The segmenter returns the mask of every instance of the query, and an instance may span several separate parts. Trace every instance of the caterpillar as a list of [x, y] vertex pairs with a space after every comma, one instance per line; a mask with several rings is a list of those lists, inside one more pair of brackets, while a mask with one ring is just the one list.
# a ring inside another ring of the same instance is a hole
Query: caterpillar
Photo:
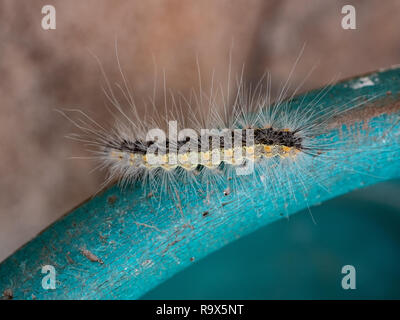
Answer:
[[[282, 157], [295, 156], [297, 152], [304, 150], [301, 144], [302, 138], [298, 136], [286, 129], [282, 130], [278, 130], [271, 128], [259, 128], [254, 130], [254, 143], [248, 142], [246, 138], [250, 129], [244, 129], [241, 135], [241, 141], [243, 146], [238, 150], [226, 145], [220, 135], [216, 137], [219, 138], [220, 145], [218, 149], [213, 147], [212, 140], [212, 135], [207, 138], [206, 151], [194, 154], [194, 151], [179, 153], [177, 157], [177, 161], [172, 162], [168, 161], [176, 154], [172, 152], [171, 141], [166, 140], [166, 147], [162, 151], [158, 146], [154, 155], [158, 156], [157, 161], [149, 161], [148, 151], [157, 143], [154, 141], [144, 142], [139, 140], [133, 141], [128, 141], [124, 139], [116, 144], [115, 140], [104, 147], [110, 151], [105, 151], [108, 157], [118, 162], [125, 161], [124, 166], [132, 166], [136, 168], [156, 169], [158, 167], [168, 170], [172, 170], [178, 167], [188, 170], [193, 170], [201, 166], [211, 169], [217, 168], [223, 160], [226, 164], [235, 165], [242, 165], [245, 160], [254, 161], [263, 157], [268, 158], [278, 156]], [[177, 145], [177, 149], [181, 149], [188, 141], [187, 137], [185, 140], [178, 140]], [[196, 143], [196, 147], [201, 148], [201, 144], [202, 136]], [[218, 154], [216, 162], [211, 161], [216, 151]], [[233, 138], [235, 133], [228, 130], [228, 134]], [[244, 153], [249, 156], [240, 156]], [[240, 155], [235, 157], [235, 152]], [[195, 157], [194, 161], [191, 160]]]
[[[164, 98], [170, 102], [170, 108], [163, 110], [152, 101], [147, 114], [140, 116], [118, 59], [119, 70], [124, 84], [117, 86], [126, 101], [119, 101], [101, 66], [105, 82], [104, 93], [112, 105], [111, 112], [114, 122], [109, 130], [77, 108], [61, 112], [80, 129], [81, 133], [69, 137], [87, 144], [93, 154], [90, 158], [98, 162], [97, 169], [107, 169], [108, 175], [104, 185], [117, 180], [122, 188], [139, 182], [144, 186], [145, 194], [158, 195], [159, 200], [167, 196], [180, 200], [182, 196], [176, 192], [183, 184], [185, 192], [203, 192], [206, 199], [211, 193], [218, 194], [218, 200], [238, 190], [251, 198], [251, 192], [243, 190], [243, 186], [248, 189], [248, 182], [265, 188], [266, 194], [274, 201], [286, 202], [288, 198], [295, 198], [299, 196], [292, 192], [291, 184], [298, 183], [303, 186], [303, 196], [307, 197], [308, 184], [313, 181], [321, 186], [321, 190], [329, 190], [329, 182], [320, 180], [315, 175], [319, 166], [325, 170], [331, 165], [337, 165], [340, 161], [345, 171], [346, 154], [357, 152], [356, 146], [362, 144], [360, 137], [341, 128], [342, 139], [335, 141], [331, 134], [330, 125], [343, 114], [367, 104], [378, 96], [361, 97], [348, 101], [351, 107], [321, 105], [320, 101], [331, 91], [332, 84], [318, 91], [307, 100], [306, 94], [297, 102], [295, 95], [299, 87], [288, 97], [288, 81], [284, 85], [276, 101], [271, 103], [271, 77], [268, 73], [253, 87], [244, 85], [242, 74], [236, 81], [233, 100], [230, 105], [222, 90], [214, 90], [214, 83], [206, 94], [202, 89], [188, 97], [166, 93], [164, 85]], [[207, 112], [202, 112], [203, 104], [207, 104]], [[222, 185], [224, 190], [215, 190]], [[77, 114], [77, 120], [70, 115]], [[360, 172], [367, 172], [361, 167]]]

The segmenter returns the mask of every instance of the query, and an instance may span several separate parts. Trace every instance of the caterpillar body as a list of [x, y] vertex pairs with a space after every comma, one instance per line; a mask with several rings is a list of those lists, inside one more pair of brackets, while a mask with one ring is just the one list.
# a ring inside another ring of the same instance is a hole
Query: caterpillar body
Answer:
[[[209, 144], [204, 152], [197, 152], [193, 151], [178, 153], [176, 163], [170, 163], [169, 159], [174, 157], [176, 153], [170, 153], [169, 147], [170, 143], [166, 139], [166, 148], [163, 153], [158, 147], [156, 153], [157, 159], [153, 162], [148, 160], [147, 151], [157, 142], [130, 141], [124, 140], [118, 145], [110, 144], [105, 147], [110, 150], [105, 154], [115, 161], [122, 162], [121, 166], [132, 166], [136, 168], [141, 168], [153, 169], [160, 167], [166, 170], [172, 170], [178, 167], [188, 170], [192, 170], [197, 169], [201, 166], [211, 169], [215, 169], [220, 165], [222, 161], [231, 165], [242, 165], [246, 160], [254, 162], [263, 158], [270, 158], [278, 156], [282, 158], [287, 157], [295, 157], [298, 152], [302, 151], [301, 138], [286, 129], [282, 130], [275, 130], [272, 128], [254, 129], [254, 143], [249, 143], [246, 139], [249, 129], [244, 129], [242, 135], [242, 147], [237, 148], [225, 147], [223, 138], [220, 141], [220, 147], [217, 149], [213, 148], [212, 141], [212, 137], [208, 137]], [[186, 139], [177, 143], [177, 149], [180, 149], [188, 141]], [[212, 159], [216, 153], [219, 160], [213, 163]], [[197, 144], [197, 148], [201, 148], [201, 143], [202, 137]], [[228, 131], [233, 136], [233, 131]]]

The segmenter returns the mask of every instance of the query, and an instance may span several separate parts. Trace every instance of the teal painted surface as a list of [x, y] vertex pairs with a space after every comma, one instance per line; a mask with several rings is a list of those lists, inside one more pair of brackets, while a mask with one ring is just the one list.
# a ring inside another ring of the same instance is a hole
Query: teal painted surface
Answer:
[[[295, 174], [279, 177], [280, 181], [291, 180], [294, 198], [286, 203], [277, 199], [271, 199], [271, 194], [266, 194], [264, 188], [253, 188], [251, 183], [245, 193], [233, 192], [226, 197], [223, 204], [213, 194], [207, 202], [201, 194], [182, 193], [180, 205], [167, 198], [160, 204], [154, 197], [146, 197], [144, 191], [138, 186], [122, 192], [116, 185], [73, 211], [50, 227], [10, 257], [0, 265], [0, 292], [11, 287], [15, 299], [88, 299], [128, 299], [137, 298], [191, 264], [229, 243], [281, 218], [281, 212], [293, 213], [355, 189], [400, 176], [400, 138], [390, 130], [400, 117], [399, 111], [387, 110], [388, 106], [398, 102], [400, 89], [400, 69], [391, 69], [373, 75], [375, 86], [368, 86], [355, 90], [350, 86], [360, 80], [355, 79], [337, 84], [320, 103], [321, 109], [328, 105], [335, 105], [339, 108], [360, 95], [370, 97], [390, 90], [390, 96], [381, 96], [374, 105], [374, 110], [382, 110], [368, 119], [368, 129], [361, 131], [366, 138], [361, 153], [349, 153], [346, 157], [347, 166], [354, 166], [354, 171], [344, 171], [341, 166], [317, 166], [320, 181], [332, 180], [328, 193], [315, 180], [305, 181], [310, 187], [306, 200], [302, 194], [303, 188]], [[53, 290], [44, 290], [41, 285], [42, 278], [41, 269], [45, 265], [53, 265], [57, 272], [57, 288]], [[338, 140], [342, 130], [353, 130], [340, 126], [327, 133], [334, 141]], [[84, 249], [101, 259], [101, 263], [82, 254]], [[360, 168], [368, 168], [368, 174], [360, 174]], [[293, 103], [294, 108], [302, 100], [299, 96]], [[306, 99], [312, 99], [316, 93], [309, 93]], [[202, 216], [207, 210], [208, 216]]]
[[[314, 224], [307, 209], [288, 218], [274, 222], [247, 236], [224, 247], [184, 270], [143, 296], [142, 299], [400, 299], [400, 180], [377, 184], [367, 188], [355, 191], [312, 208], [312, 214], [317, 223]], [[341, 286], [342, 277], [341, 268], [349, 263], [356, 268], [356, 290], [343, 290]]]

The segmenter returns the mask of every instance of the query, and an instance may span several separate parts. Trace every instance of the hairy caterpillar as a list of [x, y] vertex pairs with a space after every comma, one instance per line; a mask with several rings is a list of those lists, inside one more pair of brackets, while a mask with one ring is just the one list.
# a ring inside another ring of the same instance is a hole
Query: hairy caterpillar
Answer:
[[[362, 144], [360, 137], [344, 128], [339, 128], [342, 139], [331, 136], [330, 126], [345, 113], [364, 105], [378, 96], [362, 97], [349, 101], [350, 107], [321, 105], [320, 101], [331, 91], [331, 85], [309, 97], [305, 96], [297, 102], [295, 95], [299, 88], [295, 89], [292, 95], [288, 97], [290, 75], [275, 102], [271, 102], [271, 79], [269, 74], [253, 87], [243, 83], [242, 75], [237, 78], [233, 98], [212, 86], [209, 92], [203, 92], [200, 84], [198, 92], [193, 92], [190, 97], [168, 94], [164, 87], [164, 98], [169, 100], [170, 108], [162, 111], [153, 100], [145, 116], [139, 115], [127, 81], [117, 60], [124, 85], [116, 85], [126, 101], [121, 101], [116, 95], [102, 68], [106, 86], [104, 91], [112, 106], [111, 111], [114, 121], [110, 129], [104, 127], [81, 111], [73, 108], [64, 113], [82, 132], [69, 137], [87, 144], [93, 154], [91, 158], [99, 162], [98, 168], [109, 170], [106, 184], [117, 179], [122, 187], [141, 181], [145, 194], [157, 195], [159, 200], [166, 196], [180, 201], [186, 192], [199, 192], [204, 194], [206, 199], [211, 193], [216, 194], [218, 201], [238, 190], [253, 200], [247, 183], [263, 187], [273, 202], [285, 202], [299, 196], [292, 191], [292, 184], [301, 184], [303, 188], [302, 196], [306, 197], [310, 181], [321, 185], [321, 190], [329, 190], [329, 182], [318, 179], [318, 170], [328, 170], [339, 163], [346, 171], [346, 155], [358, 152], [356, 146]], [[360, 173], [368, 174], [365, 168], [359, 168]], [[175, 190], [182, 189], [186, 190], [179, 195]], [[77, 118], [70, 116], [77, 113]], [[355, 170], [353, 163], [350, 170]], [[207, 108], [203, 113], [204, 104]]]

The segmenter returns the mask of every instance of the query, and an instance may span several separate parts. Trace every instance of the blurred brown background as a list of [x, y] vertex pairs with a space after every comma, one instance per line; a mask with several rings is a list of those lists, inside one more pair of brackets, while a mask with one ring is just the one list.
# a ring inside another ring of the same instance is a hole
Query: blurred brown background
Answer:
[[[104, 1], [0, 0], [0, 256], [0, 261], [60, 216], [98, 190], [104, 176], [100, 173], [89, 174], [93, 164], [83, 160], [68, 160], [68, 157], [83, 155], [83, 147], [63, 138], [73, 130], [72, 125], [53, 110], [57, 108], [79, 107], [100, 120], [108, 117], [104, 104], [105, 98], [100, 88], [101, 76], [92, 52], [101, 60], [111, 81], [121, 82], [116, 61], [114, 43], [118, 37], [119, 56], [125, 73], [134, 89], [135, 96], [139, 101], [153, 94], [155, 63], [160, 73], [165, 68], [169, 88], [185, 93], [197, 84], [196, 56], [198, 55], [202, 74], [209, 75], [215, 70], [215, 81], [223, 83], [227, 75], [230, 48], [233, 42], [232, 59], [232, 73], [240, 72], [243, 62], [246, 66], [244, 77], [245, 81], [255, 81], [267, 70], [271, 71], [274, 89], [285, 81], [302, 46], [306, 42], [306, 49], [291, 81], [295, 85], [302, 81], [312, 66], [319, 65], [302, 89], [306, 90], [323, 85], [339, 74], [342, 78], [400, 63], [400, 0], [371, 1], [283, 0], [190, 1], [186, 0], [156, 1]], [[57, 29], [44, 31], [41, 27], [41, 7], [50, 3], [56, 7]], [[341, 7], [346, 4], [353, 4], [356, 8], [357, 30], [343, 30], [341, 26]]]

